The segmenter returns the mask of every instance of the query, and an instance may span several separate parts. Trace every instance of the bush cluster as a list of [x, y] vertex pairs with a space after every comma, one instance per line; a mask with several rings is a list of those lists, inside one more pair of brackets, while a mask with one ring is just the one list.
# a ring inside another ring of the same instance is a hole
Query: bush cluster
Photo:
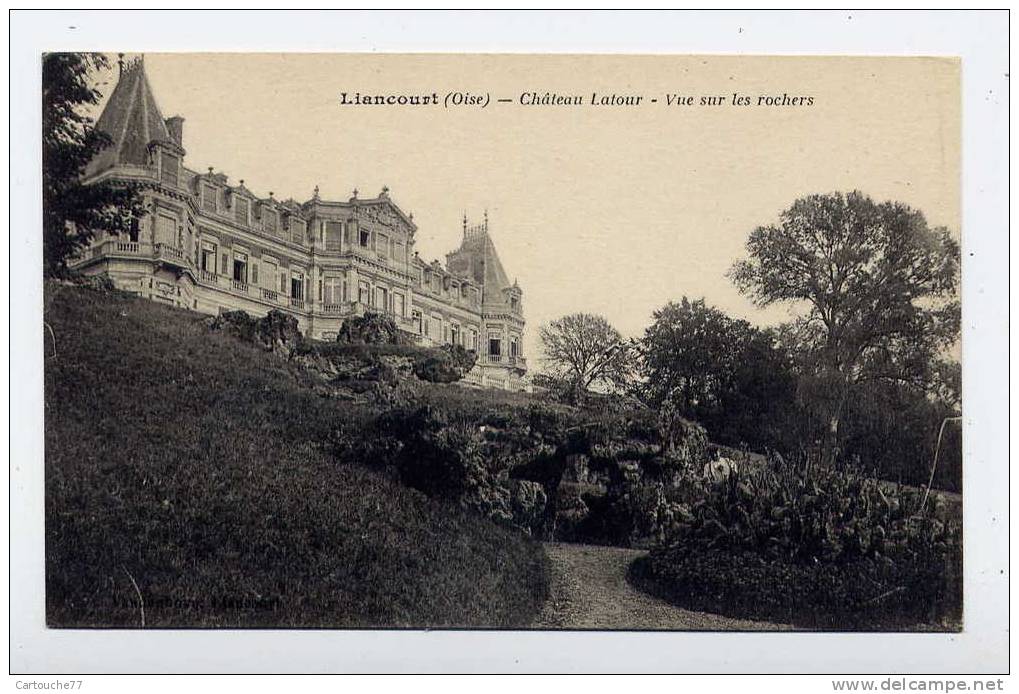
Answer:
[[381, 313], [367, 312], [363, 315], [345, 319], [337, 335], [336, 342], [343, 344], [394, 345], [400, 345], [409, 344], [409, 338], [398, 327], [391, 317]]
[[887, 485], [848, 470], [788, 466], [771, 460], [766, 465], [736, 467], [723, 480], [690, 480], [702, 498], [689, 506], [665, 544], [635, 564], [632, 574], [637, 583], [684, 606], [744, 617], [762, 618], [821, 628], [911, 627], [918, 623], [950, 624], [959, 619], [961, 607], [961, 531], [954, 519], [919, 513], [919, 493]]
[[268, 351], [277, 353], [289, 358], [292, 353], [302, 345], [303, 341], [296, 318], [277, 309], [272, 309], [263, 318], [257, 318], [242, 310], [224, 311], [207, 322], [212, 330], [222, 330], [245, 342], [253, 343]]
[[306, 340], [294, 352], [300, 357], [307, 357], [311, 360], [302, 360], [302, 364], [315, 367], [315, 361], [320, 359], [332, 363], [333, 368], [328, 371], [351, 372], [350, 365], [373, 367], [374, 378], [389, 378], [381, 375], [392, 372], [387, 363], [404, 359], [408, 369], [407, 376], [412, 374], [421, 380], [433, 383], [452, 383], [462, 380], [475, 364], [477, 354], [460, 346], [426, 347], [406, 343], [322, 342]]

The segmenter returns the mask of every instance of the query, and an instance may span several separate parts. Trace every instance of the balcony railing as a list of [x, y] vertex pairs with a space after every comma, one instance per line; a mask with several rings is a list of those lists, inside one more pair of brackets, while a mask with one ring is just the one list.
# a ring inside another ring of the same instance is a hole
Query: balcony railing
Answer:
[[277, 291], [268, 289], [263, 287], [261, 290], [262, 299], [276, 303], [280, 302], [279, 301], [279, 294]]
[[294, 297], [291, 297], [289, 302], [291, 307], [299, 309], [304, 311], [305, 305], [305, 301], [302, 299]]
[[200, 269], [199, 272], [199, 280], [204, 283], [213, 285], [218, 284], [218, 277], [216, 273], [208, 270]]
[[526, 368], [526, 360], [523, 356], [499, 355], [488, 354], [483, 356], [478, 360], [485, 363], [497, 365], [503, 365], [518, 368]]
[[167, 244], [157, 243], [155, 246], [155, 255], [160, 258], [170, 259], [175, 261], [184, 262], [185, 256], [182, 249], [171, 246]]
[[247, 294], [249, 289], [249, 285], [245, 282], [238, 280], [234, 279], [232, 282], [232, 288], [236, 291], [241, 292]]

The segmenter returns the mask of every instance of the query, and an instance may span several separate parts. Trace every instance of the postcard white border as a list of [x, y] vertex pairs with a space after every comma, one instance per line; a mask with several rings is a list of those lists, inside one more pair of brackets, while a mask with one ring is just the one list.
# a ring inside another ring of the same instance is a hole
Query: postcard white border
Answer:
[[[16, 673], [189, 672], [641, 672], [1005, 672], [1008, 668], [1008, 343], [1009, 256], [1008, 251], [1008, 15], [1003, 13], [842, 11], [823, 12], [557, 13], [272, 13], [244, 12], [243, 18], [224, 12], [17, 12], [11, 16], [11, 114], [10, 367], [11, 671]], [[838, 54], [961, 56], [963, 74], [963, 324], [965, 435], [965, 632], [957, 635], [869, 634], [759, 634], [570, 632], [216, 631], [46, 630], [43, 617], [43, 535], [41, 259], [39, 57], [45, 50], [407, 52]]]

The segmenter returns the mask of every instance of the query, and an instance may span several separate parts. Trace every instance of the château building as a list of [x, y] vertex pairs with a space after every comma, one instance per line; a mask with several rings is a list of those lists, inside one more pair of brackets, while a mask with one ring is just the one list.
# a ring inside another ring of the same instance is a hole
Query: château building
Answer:
[[236, 309], [260, 316], [275, 308], [294, 316], [306, 337], [333, 341], [345, 318], [371, 312], [386, 314], [423, 345], [459, 344], [478, 353], [478, 363], [466, 380], [477, 385], [508, 389], [521, 389], [527, 365], [521, 348], [524, 323], [521, 288], [507, 276], [493, 244], [486, 214], [483, 223], [470, 227], [464, 215], [462, 244], [440, 261], [425, 262], [414, 249], [417, 226], [395, 203], [386, 187], [375, 197], [326, 200], [316, 186], [313, 197], [304, 203], [254, 195], [242, 179], [232, 185], [226, 175], [211, 168], [201, 174], [186, 167], [182, 117], [162, 117], [145, 72], [143, 58], [120, 62], [120, 77], [95, 127], [109, 135], [111, 143], [86, 167], [87, 182], [112, 181], [138, 189], [146, 213], [135, 221], [129, 236], [98, 236], [71, 265], [82, 273], [108, 275], [117, 287], [157, 301], [209, 314]]

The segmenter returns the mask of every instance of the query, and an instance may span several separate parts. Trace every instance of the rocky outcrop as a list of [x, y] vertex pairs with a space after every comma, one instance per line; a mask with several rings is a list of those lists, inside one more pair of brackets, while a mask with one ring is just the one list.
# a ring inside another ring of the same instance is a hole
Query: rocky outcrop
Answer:
[[279, 355], [289, 360], [302, 341], [296, 318], [273, 308], [264, 318], [256, 318], [243, 311], [228, 311], [206, 320], [211, 330], [224, 331], [244, 341], [253, 343], [268, 351]]
[[394, 320], [386, 315], [368, 312], [363, 315], [349, 318], [344, 321], [337, 335], [337, 342], [343, 344], [378, 345], [400, 345], [409, 343], [406, 336], [397, 326]]

